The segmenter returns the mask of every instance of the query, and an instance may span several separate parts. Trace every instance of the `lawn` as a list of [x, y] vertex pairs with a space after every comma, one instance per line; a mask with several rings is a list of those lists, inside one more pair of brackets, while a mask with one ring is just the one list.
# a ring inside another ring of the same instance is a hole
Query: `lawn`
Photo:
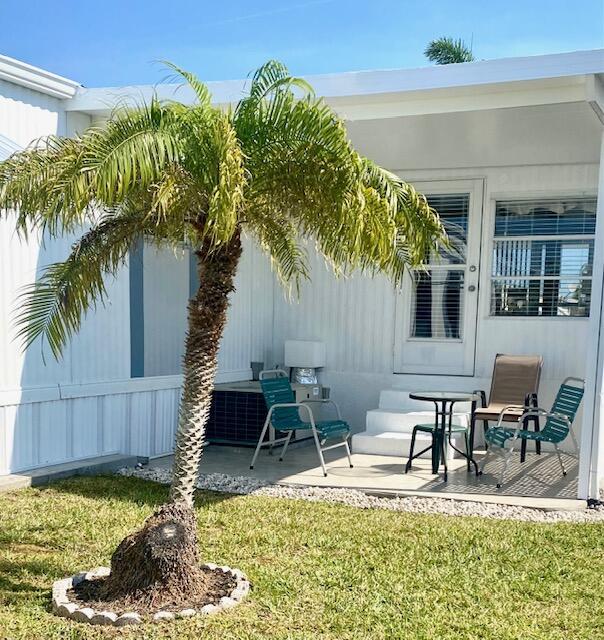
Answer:
[[465, 639], [604, 639], [604, 529], [602, 525], [540, 524], [360, 510], [351, 507], [272, 498], [203, 493], [198, 498], [200, 552], [205, 560], [238, 567], [247, 573], [255, 587], [244, 605], [211, 618], [196, 618], [165, 624], [118, 630], [67, 622], [50, 614], [50, 588], [53, 580], [108, 562], [112, 549], [126, 533], [137, 527], [166, 496], [166, 487], [131, 478], [104, 477], [67, 480], [47, 488], [0, 494], [0, 637], [13, 639], [88, 638], [268, 639]]

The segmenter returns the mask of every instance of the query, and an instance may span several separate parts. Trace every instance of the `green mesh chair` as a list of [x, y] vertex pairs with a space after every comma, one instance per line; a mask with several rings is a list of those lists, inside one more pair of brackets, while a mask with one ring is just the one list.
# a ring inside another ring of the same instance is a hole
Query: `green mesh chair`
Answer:
[[[279, 369], [260, 372], [260, 382], [268, 412], [262, 431], [249, 468], [253, 469], [261, 448], [265, 446], [273, 447], [276, 443], [285, 442], [279, 460], [282, 461], [294, 431], [305, 431], [311, 433], [316, 446], [324, 476], [328, 476], [322, 452], [339, 447], [345, 447], [350, 467], [353, 467], [349, 445], [350, 429], [349, 425], [342, 419], [338, 405], [331, 400], [306, 400], [300, 403], [295, 402], [295, 396], [286, 373]], [[310, 403], [331, 404], [335, 409], [337, 420], [316, 421]], [[267, 431], [271, 425], [275, 432], [286, 432], [287, 436], [277, 439], [273, 437], [264, 442]], [[328, 446], [323, 445], [329, 439], [337, 439], [341, 441]], [[301, 410], [309, 422], [303, 421], [300, 416]]]
[[[577, 443], [572, 430], [572, 425], [584, 394], [584, 379], [569, 377], [564, 380], [559, 389], [550, 412], [540, 408], [531, 408], [525, 411], [517, 419], [517, 427], [502, 426], [505, 412], [518, 407], [503, 407], [497, 425], [488, 429], [485, 435], [487, 446], [487, 451], [480, 468], [481, 474], [490, 456], [494, 454], [504, 458], [504, 462], [497, 487], [501, 488], [504, 482], [505, 474], [510, 459], [513, 454], [516, 442], [530, 440], [537, 442], [553, 443], [564, 477], [566, 472], [558, 445], [570, 435], [576, 452], [578, 449]], [[541, 430], [536, 432], [523, 429], [524, 420], [531, 417], [543, 417], [547, 419], [545, 425]]]

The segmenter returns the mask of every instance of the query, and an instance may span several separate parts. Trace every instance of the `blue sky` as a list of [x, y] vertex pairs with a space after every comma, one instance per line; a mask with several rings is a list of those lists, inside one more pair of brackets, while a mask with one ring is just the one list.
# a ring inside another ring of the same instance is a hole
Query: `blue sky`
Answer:
[[166, 77], [157, 60], [168, 59], [208, 80], [240, 78], [270, 57], [284, 61], [296, 75], [366, 69], [422, 66], [427, 64], [422, 52], [428, 40], [447, 34], [473, 42], [474, 55], [484, 59], [604, 47], [604, 0], [232, 0], [214, 3], [201, 0], [104, 0], [98, 4], [87, 0], [0, 0], [0, 53], [21, 59], [91, 86], [155, 83]]

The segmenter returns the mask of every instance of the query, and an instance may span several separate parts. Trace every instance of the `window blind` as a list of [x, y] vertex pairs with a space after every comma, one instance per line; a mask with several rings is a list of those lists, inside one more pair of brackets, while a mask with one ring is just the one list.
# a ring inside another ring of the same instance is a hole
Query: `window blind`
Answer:
[[469, 194], [440, 194], [427, 196], [430, 206], [438, 212], [449, 239], [450, 247], [441, 250], [439, 254], [430, 256], [425, 269], [419, 269], [414, 272], [413, 284], [414, 288], [411, 309], [411, 337], [416, 338], [449, 339], [461, 339], [463, 330], [465, 265], [466, 260], [469, 213]]
[[491, 314], [497, 316], [588, 316], [591, 296], [591, 283], [596, 215], [596, 198], [569, 198], [569, 199], [500, 201], [496, 205], [491, 281]]

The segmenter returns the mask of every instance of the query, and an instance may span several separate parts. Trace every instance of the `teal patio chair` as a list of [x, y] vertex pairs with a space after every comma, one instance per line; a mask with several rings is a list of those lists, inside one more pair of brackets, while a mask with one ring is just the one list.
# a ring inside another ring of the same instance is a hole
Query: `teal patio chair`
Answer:
[[[566, 472], [558, 445], [570, 435], [576, 452], [578, 452], [577, 442], [572, 430], [572, 426], [584, 393], [584, 379], [569, 377], [564, 380], [559, 389], [550, 412], [537, 407], [525, 410], [517, 419], [517, 427], [502, 426], [505, 412], [519, 407], [503, 407], [497, 425], [488, 429], [485, 435], [487, 446], [487, 451], [480, 468], [481, 474], [490, 456], [494, 454], [504, 458], [504, 462], [496, 488], [501, 488], [504, 482], [505, 474], [517, 440], [531, 440], [538, 442], [550, 443], [554, 446], [564, 477]], [[539, 431], [529, 431], [523, 428], [525, 418], [544, 417], [546, 421], [545, 426]]]
[[[338, 405], [333, 400], [306, 400], [300, 403], [295, 401], [295, 396], [287, 375], [284, 371], [277, 369], [260, 372], [260, 382], [268, 412], [261, 434], [249, 468], [253, 469], [261, 448], [265, 446], [273, 447], [276, 443], [285, 442], [278, 460], [282, 461], [294, 431], [309, 431], [314, 439], [324, 476], [328, 476], [324, 460], [323, 452], [334, 448], [345, 447], [350, 467], [353, 467], [349, 445], [350, 429], [349, 425], [342, 419]], [[316, 421], [310, 403], [331, 404], [335, 409], [337, 420]], [[265, 442], [264, 438], [269, 427], [273, 428], [275, 432], [286, 432], [287, 436], [279, 439], [271, 438]], [[323, 446], [328, 439], [340, 439], [341, 441], [329, 446]], [[303, 421], [299, 415], [302, 410], [308, 422]]]

